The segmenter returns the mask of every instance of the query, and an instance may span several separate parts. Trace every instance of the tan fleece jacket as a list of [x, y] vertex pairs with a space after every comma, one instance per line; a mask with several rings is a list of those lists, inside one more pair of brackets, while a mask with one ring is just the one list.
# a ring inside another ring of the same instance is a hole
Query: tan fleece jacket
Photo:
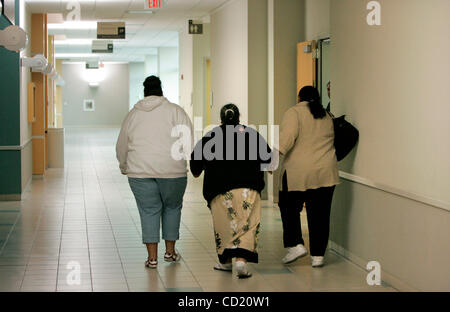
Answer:
[[283, 118], [279, 139], [279, 149], [281, 153], [285, 155], [284, 163], [281, 168], [280, 183], [280, 190], [282, 186], [282, 177], [285, 170], [287, 174], [288, 191], [304, 191], [308, 189], [314, 189], [331, 186], [339, 184], [339, 175], [334, 145], [334, 133], [333, 122], [331, 118], [328, 114], [322, 119], [314, 119], [309, 109], [307, 102], [302, 102], [286, 111]]

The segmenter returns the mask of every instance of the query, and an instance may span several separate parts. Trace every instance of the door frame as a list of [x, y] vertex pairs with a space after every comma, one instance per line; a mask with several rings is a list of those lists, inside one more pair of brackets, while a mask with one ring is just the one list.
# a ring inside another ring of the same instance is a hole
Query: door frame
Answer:
[[323, 83], [323, 74], [322, 76], [323, 68], [322, 54], [324, 41], [325, 42], [331, 42], [331, 38], [329, 37], [323, 37], [325, 38], [318, 39], [317, 42], [318, 53], [317, 56], [317, 64], [318, 62], [316, 77], [320, 80], [318, 84], [318, 89], [321, 97], [322, 97]]

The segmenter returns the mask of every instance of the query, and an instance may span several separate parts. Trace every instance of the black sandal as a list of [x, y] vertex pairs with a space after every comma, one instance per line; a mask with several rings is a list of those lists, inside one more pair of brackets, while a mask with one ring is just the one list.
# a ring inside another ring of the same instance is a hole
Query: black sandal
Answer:
[[180, 255], [176, 253], [170, 254], [171, 253], [166, 253], [164, 256], [164, 260], [167, 262], [178, 262], [181, 258], [181, 256]]
[[156, 268], [158, 263], [158, 261], [153, 259], [149, 259], [145, 262], [145, 266], [148, 268]]

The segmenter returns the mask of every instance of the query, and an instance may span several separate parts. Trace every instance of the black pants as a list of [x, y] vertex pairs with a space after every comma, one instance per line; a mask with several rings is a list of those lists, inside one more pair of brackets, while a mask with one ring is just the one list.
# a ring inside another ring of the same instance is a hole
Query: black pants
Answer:
[[305, 191], [288, 191], [286, 173], [284, 173], [282, 191], [279, 192], [279, 202], [278, 204], [280, 209], [283, 227], [283, 239], [285, 248], [293, 247], [299, 244], [304, 244], [301, 227], [300, 214], [303, 208], [304, 202], [306, 207], [309, 233], [310, 251], [311, 256], [324, 256], [327, 247], [329, 236], [330, 213], [333, 194], [335, 186], [329, 187], [324, 187], [317, 189], [312, 189]]

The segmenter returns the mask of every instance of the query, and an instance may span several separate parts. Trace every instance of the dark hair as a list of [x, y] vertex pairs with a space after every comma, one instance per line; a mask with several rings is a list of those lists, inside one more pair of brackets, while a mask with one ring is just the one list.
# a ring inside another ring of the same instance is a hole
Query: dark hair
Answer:
[[157, 77], [152, 75], [152, 76], [147, 77], [143, 84], [144, 88], [144, 95], [145, 97], [150, 96], [163, 96], [163, 92], [161, 86], [161, 80]]
[[299, 92], [299, 101], [301, 102], [305, 101], [308, 102], [308, 106], [312, 115], [313, 115], [314, 119], [321, 119], [325, 117], [326, 116], [326, 112], [321, 103], [321, 101], [320, 96], [318, 91], [315, 87], [311, 86], [304, 86]]
[[240, 121], [239, 119], [240, 115], [239, 110], [237, 106], [233, 104], [228, 104], [224, 106], [223, 106], [220, 113], [220, 117], [223, 125], [238, 125]]

